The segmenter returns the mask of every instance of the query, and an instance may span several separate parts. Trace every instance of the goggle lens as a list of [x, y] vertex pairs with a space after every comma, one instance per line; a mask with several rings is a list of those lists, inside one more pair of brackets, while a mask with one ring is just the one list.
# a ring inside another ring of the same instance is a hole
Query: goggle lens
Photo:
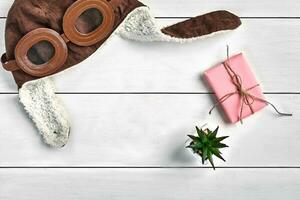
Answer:
[[27, 55], [28, 59], [35, 65], [38, 66], [44, 64], [48, 62], [54, 57], [55, 53], [55, 49], [52, 44], [48, 41], [44, 40], [45, 41], [41, 41], [35, 44], [28, 50]]
[[94, 31], [101, 26], [103, 22], [103, 18], [104, 18], [102, 14], [98, 9], [94, 8], [90, 8], [82, 13], [78, 18], [75, 25], [77, 30], [81, 33], [83, 34], [87, 34], [92, 32]]

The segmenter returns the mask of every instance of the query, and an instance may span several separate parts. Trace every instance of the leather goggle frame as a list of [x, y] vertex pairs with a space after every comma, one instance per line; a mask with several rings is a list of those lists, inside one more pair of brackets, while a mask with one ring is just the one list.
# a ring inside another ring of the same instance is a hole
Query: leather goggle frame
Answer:
[[[26, 73], [36, 77], [42, 77], [50, 75], [58, 71], [63, 66], [67, 59], [68, 55], [68, 50], [67, 43], [71, 42], [79, 46], [90, 46], [99, 42], [107, 37], [113, 29], [114, 25], [115, 17], [113, 9], [109, 3], [105, 0], [78, 0], [69, 7], [65, 13], [63, 20], [63, 29], [64, 33], [60, 34], [51, 29], [45, 28], [38, 28], [26, 34], [17, 44], [15, 51], [15, 60], [8, 61], [6, 54], [2, 54], [1, 61], [3, 66], [6, 70], [11, 71], [22, 70]], [[76, 22], [83, 13], [90, 9], [97, 9], [102, 15], [103, 19], [101, 25], [94, 30], [88, 33], [82, 33], [77, 30], [76, 26]], [[47, 41], [53, 46], [55, 51], [53, 57], [48, 61], [40, 65], [37, 65], [30, 61], [27, 55], [30, 48], [41, 41]]]

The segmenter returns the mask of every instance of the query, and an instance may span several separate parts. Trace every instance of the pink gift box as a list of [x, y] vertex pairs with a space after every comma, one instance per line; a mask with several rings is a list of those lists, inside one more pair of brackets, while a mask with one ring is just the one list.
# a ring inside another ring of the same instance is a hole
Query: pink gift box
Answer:
[[[233, 84], [232, 80], [223, 63], [222, 63], [208, 70], [204, 73], [205, 78], [215, 94], [216, 97], [219, 103], [221, 98], [230, 93], [237, 91], [237, 87]], [[242, 83], [243, 89], [247, 90], [248, 89], [258, 84], [253, 73], [250, 68], [242, 53], [237, 55], [233, 56], [226, 61], [229, 63], [231, 68], [236, 74], [240, 76]], [[240, 112], [242, 104], [242, 97], [238, 94], [234, 94], [225, 101], [220, 104], [227, 118], [230, 123], [237, 123], [240, 119]], [[256, 100], [250, 105], [255, 113], [263, 108], [268, 104], [261, 101]], [[256, 97], [261, 99], [265, 99], [263, 95], [260, 87], [258, 86], [248, 91], [248, 93]], [[241, 119], [243, 119], [253, 114], [249, 106], [244, 104]]]

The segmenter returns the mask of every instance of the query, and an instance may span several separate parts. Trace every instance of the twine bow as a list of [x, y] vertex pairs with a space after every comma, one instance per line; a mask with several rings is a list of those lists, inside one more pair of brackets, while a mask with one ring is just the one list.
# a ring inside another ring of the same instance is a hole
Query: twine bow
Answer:
[[229, 54], [229, 46], [227, 46], [227, 60], [223, 62], [223, 64], [227, 72], [231, 79], [231, 81], [234, 85], [236, 87], [236, 91], [232, 92], [229, 93], [220, 98], [217, 103], [213, 106], [209, 112], [210, 115], [214, 109], [234, 95], [239, 95], [241, 99], [241, 106], [238, 118], [241, 123], [242, 124], [243, 124], [243, 120], [242, 119], [243, 115], [244, 107], [247, 106], [250, 108], [252, 114], [254, 114], [255, 113], [253, 107], [254, 102], [257, 101], [263, 102], [267, 104], [268, 105], [272, 106], [276, 113], [282, 116], [292, 116], [292, 114], [284, 113], [280, 112], [276, 107], [275, 105], [268, 101], [264, 99], [255, 96], [250, 93], [250, 91], [257, 87], [259, 87], [259, 83], [249, 88], [244, 89], [242, 78], [236, 73], [235, 72], [230, 65]]

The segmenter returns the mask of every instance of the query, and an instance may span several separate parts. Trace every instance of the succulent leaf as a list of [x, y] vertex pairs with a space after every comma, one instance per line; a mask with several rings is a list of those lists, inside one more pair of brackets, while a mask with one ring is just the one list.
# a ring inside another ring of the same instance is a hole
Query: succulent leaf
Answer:
[[214, 141], [215, 142], [220, 142], [229, 137], [230, 136], [222, 136], [224, 137], [215, 138]]
[[227, 161], [221, 156], [221, 152], [216, 148], [212, 148], [211, 151], [213, 154], [225, 162]]
[[202, 140], [205, 135], [205, 134], [201, 128], [201, 130], [196, 126], [197, 133], [200, 139]]
[[188, 135], [188, 137], [189, 137], [193, 140], [197, 140], [195, 141], [201, 140], [199, 138], [193, 135]]
[[201, 143], [197, 143], [193, 145], [194, 148], [198, 150], [202, 150], [200, 149], [203, 148], [203, 144]]
[[219, 126], [213, 131], [212, 136], [214, 138], [216, 138], [219, 128]]
[[206, 148], [204, 148], [202, 154], [202, 164], [206, 163], [205, 162], [205, 160], [207, 160], [208, 149]]
[[214, 155], [225, 162], [225, 160], [221, 155], [221, 153], [219, 149], [229, 147], [225, 144], [220, 142], [224, 140], [229, 137], [227, 136], [217, 137], [217, 134], [219, 130], [218, 126], [213, 132], [209, 129], [200, 129], [196, 126], [197, 135], [188, 135], [188, 137], [192, 140], [188, 146], [185, 148], [189, 148], [192, 149], [194, 153], [198, 155], [202, 158], [202, 163], [204, 164], [207, 159], [215, 170], [215, 168], [213, 158]]
[[213, 160], [212, 155], [209, 151], [208, 154], [208, 159], [212, 166], [215, 171], [214, 161], [213, 163]]
[[219, 148], [224, 148], [228, 147], [226, 144], [222, 143], [218, 143], [213, 146]]

